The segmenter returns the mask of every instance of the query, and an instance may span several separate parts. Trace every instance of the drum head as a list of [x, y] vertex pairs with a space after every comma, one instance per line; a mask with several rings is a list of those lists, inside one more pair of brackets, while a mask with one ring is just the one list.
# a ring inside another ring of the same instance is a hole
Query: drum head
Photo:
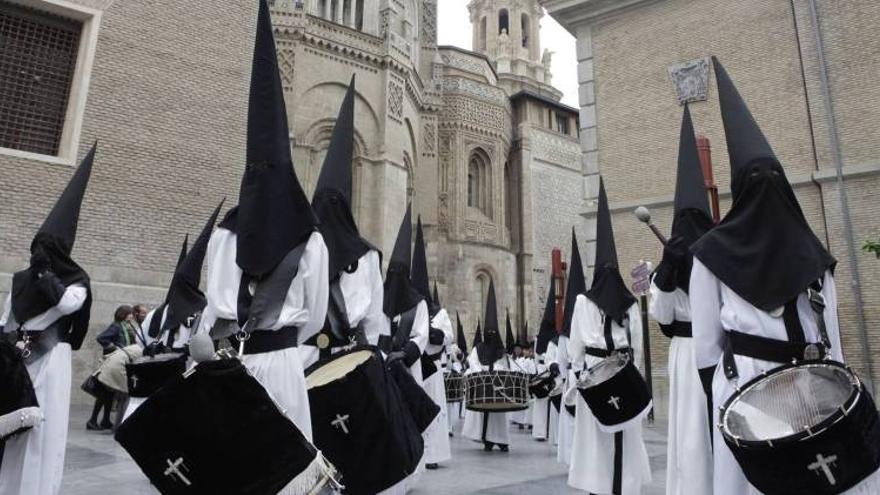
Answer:
[[819, 362], [785, 367], [767, 376], [753, 380], [743, 388], [739, 394], [735, 394], [722, 411], [721, 423], [723, 433], [739, 441], [752, 442], [775, 442], [800, 434], [809, 436], [835, 416], [842, 416], [855, 400], [860, 386], [858, 379], [845, 367], [831, 363]]
[[144, 356], [136, 358], [131, 363], [137, 365], [144, 364], [162, 363], [179, 359], [184, 355], [180, 353], [162, 353], [154, 356]]
[[307, 389], [323, 386], [345, 376], [353, 371], [359, 366], [369, 360], [375, 354], [369, 350], [361, 350], [341, 355], [341, 356], [330, 361], [314, 370], [306, 376]]
[[616, 353], [588, 370], [581, 373], [578, 385], [579, 388], [588, 388], [603, 383], [607, 381], [619, 373], [629, 362], [629, 355], [625, 353]]

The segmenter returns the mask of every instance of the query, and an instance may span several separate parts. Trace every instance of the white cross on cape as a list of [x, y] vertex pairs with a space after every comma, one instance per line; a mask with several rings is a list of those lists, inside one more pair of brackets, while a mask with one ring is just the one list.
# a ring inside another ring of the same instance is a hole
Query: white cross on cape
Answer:
[[612, 405], [616, 410], [620, 410], [619, 403], [620, 398], [616, 396], [612, 396], [607, 402], [607, 403]]
[[346, 414], [345, 416], [337, 414], [335, 420], [331, 421], [332, 425], [342, 430], [345, 434], [349, 434], [349, 431], [347, 423], [349, 419], [350, 415]]
[[164, 472], [164, 476], [171, 476], [173, 480], [175, 476], [182, 482], [187, 486], [191, 486], [191, 482], [184, 474], [181, 470], [181, 467], [186, 470], [188, 470], [185, 465], [182, 457], [178, 457], [173, 463], [170, 458], [166, 460], [168, 467]]
[[808, 470], [815, 472], [818, 475], [820, 471], [825, 475], [830, 485], [836, 485], [836, 480], [830, 468], [833, 467], [838, 457], [835, 455], [831, 455], [825, 458], [821, 453], [816, 455], [816, 462], [812, 463], [807, 466]]

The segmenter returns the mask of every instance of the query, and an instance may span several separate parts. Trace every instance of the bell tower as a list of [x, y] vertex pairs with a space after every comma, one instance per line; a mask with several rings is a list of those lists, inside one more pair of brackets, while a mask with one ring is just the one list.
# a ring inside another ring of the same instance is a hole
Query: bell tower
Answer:
[[537, 0], [472, 0], [468, 5], [473, 33], [473, 51], [486, 55], [491, 60], [500, 76], [505, 74], [528, 78], [540, 85], [550, 85], [550, 56], [549, 51], [542, 56], [540, 49], [540, 21], [544, 14]]

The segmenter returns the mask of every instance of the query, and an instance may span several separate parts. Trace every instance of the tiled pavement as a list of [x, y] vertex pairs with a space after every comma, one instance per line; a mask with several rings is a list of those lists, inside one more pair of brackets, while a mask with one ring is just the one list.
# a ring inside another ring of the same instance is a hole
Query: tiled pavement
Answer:
[[[462, 438], [458, 435], [452, 439], [453, 458], [435, 471], [426, 471], [412, 495], [497, 494], [563, 495], [581, 493], [566, 486], [567, 468], [556, 462], [554, 446], [534, 441], [527, 432], [513, 429], [511, 434], [512, 442], [509, 453], [483, 453], [479, 444]], [[110, 495], [117, 494], [136, 495], [157, 493], [126, 453], [113, 439], [110, 433], [87, 432], [84, 427], [89, 410], [75, 406], [71, 412], [71, 422], [62, 495]], [[645, 491], [645, 495], [662, 495], [665, 475], [665, 421], [658, 418], [657, 425], [645, 428], [645, 437], [653, 471], [654, 482]]]

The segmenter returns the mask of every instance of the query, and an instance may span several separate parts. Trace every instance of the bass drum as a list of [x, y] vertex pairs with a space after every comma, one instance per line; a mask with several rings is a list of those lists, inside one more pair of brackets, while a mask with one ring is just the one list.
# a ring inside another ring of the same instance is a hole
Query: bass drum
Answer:
[[407, 408], [395, 381], [384, 367], [381, 355], [373, 348], [361, 347], [335, 355], [310, 367], [305, 373], [310, 405], [314, 443], [341, 472], [345, 487], [342, 493], [363, 495], [374, 494], [393, 486], [414, 472], [423, 453], [423, 441], [419, 430]]
[[576, 386], [584, 400], [599, 423], [599, 428], [610, 433], [622, 431], [632, 424], [639, 421], [648, 414], [652, 406], [652, 399], [646, 382], [632, 360], [629, 352], [616, 352], [588, 370], [581, 372]]
[[766, 494], [794, 495], [806, 493], [824, 495], [838, 494], [853, 487], [880, 468], [880, 422], [874, 401], [858, 377], [843, 364], [831, 361], [807, 361], [786, 365], [751, 380], [734, 393], [720, 410], [720, 429], [724, 439], [751, 484]]
[[454, 403], [463, 401], [465, 393], [464, 388], [464, 377], [460, 372], [452, 371], [444, 376], [447, 403]]
[[465, 386], [466, 392], [465, 405], [468, 410], [479, 412], [511, 412], [524, 410], [528, 408], [529, 399], [528, 386], [528, 375], [521, 372], [502, 370], [476, 372], [465, 376]]
[[153, 356], [142, 356], [125, 365], [125, 369], [129, 395], [134, 398], [147, 398], [167, 383], [186, 371], [187, 356], [180, 353], [164, 353]]

